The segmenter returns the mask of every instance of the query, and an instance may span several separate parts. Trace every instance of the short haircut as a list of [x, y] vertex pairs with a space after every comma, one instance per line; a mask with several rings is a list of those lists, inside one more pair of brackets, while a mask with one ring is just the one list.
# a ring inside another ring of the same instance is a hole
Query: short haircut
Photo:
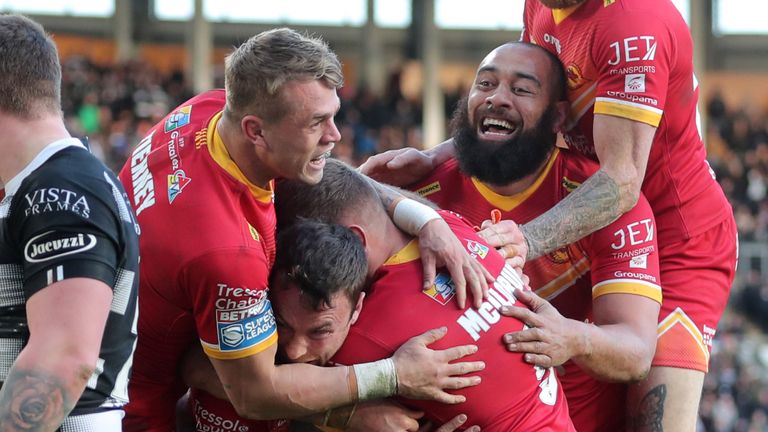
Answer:
[[20, 15], [0, 15], [0, 111], [26, 119], [38, 118], [43, 114], [61, 114], [61, 67], [56, 46], [40, 24]]
[[295, 80], [320, 80], [330, 88], [338, 88], [344, 83], [341, 65], [336, 55], [322, 39], [302, 35], [295, 31], [287, 28], [277, 28], [257, 34], [238, 47], [226, 58], [225, 65], [226, 111], [227, 115], [238, 121], [248, 114], [255, 114], [268, 121], [276, 121], [283, 117], [289, 110], [290, 101], [281, 100], [280, 89], [287, 82]]
[[313, 219], [328, 223], [340, 223], [342, 217], [350, 211], [355, 211], [359, 212], [384, 210], [377, 193], [367, 178], [342, 162], [334, 159], [327, 159], [322, 180], [313, 186], [297, 180], [282, 180], [277, 182], [275, 189], [275, 206], [278, 223], [278, 231], [292, 224], [299, 218]]
[[342, 291], [354, 304], [364, 286], [368, 269], [365, 249], [359, 237], [346, 227], [336, 224], [328, 224], [316, 221], [300, 220], [279, 234], [277, 242], [277, 253], [270, 279], [271, 289], [281, 289], [291, 282], [299, 289], [306, 304], [314, 310], [331, 306], [331, 297]]

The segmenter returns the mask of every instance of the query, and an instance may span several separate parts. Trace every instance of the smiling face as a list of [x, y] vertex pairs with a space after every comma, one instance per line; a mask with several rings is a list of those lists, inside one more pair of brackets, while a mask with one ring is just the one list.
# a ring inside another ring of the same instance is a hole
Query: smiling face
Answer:
[[547, 54], [537, 47], [519, 43], [510, 43], [495, 49], [484, 59], [479, 68], [472, 88], [465, 103], [460, 103], [453, 120], [454, 136], [459, 161], [463, 171], [485, 182], [497, 185], [504, 185], [534, 172], [545, 160], [556, 140], [556, 133], [562, 120], [561, 113], [557, 110], [563, 106], [554, 102], [553, 64]]
[[273, 302], [278, 331], [278, 342], [281, 355], [288, 361], [294, 363], [309, 363], [317, 365], [325, 365], [340, 348], [347, 336], [351, 325], [355, 323], [359, 315], [364, 295], [362, 293], [355, 306], [346, 293], [339, 292], [331, 296], [330, 305], [321, 304], [315, 309], [303, 296], [295, 284], [286, 281], [287, 285], [270, 292]]
[[283, 102], [289, 105], [288, 113], [275, 121], [263, 123], [261, 132], [265, 145], [260, 158], [272, 172], [272, 176], [299, 180], [313, 184], [321, 180], [326, 159], [336, 143], [340, 138], [340, 134], [334, 122], [334, 116], [339, 109], [340, 103], [335, 89], [327, 86], [323, 81], [317, 80], [301, 81], [296, 80], [285, 83], [281, 89]]

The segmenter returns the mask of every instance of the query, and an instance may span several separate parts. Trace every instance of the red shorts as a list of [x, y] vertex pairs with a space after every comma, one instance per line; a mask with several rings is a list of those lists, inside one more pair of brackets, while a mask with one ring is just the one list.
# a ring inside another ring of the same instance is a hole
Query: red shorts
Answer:
[[196, 426], [197, 432], [289, 432], [289, 422], [285, 420], [259, 421], [245, 419], [239, 416], [229, 401], [216, 398], [201, 390], [192, 389], [190, 393], [189, 402]]
[[734, 219], [730, 217], [721, 223], [699, 235], [682, 242], [659, 245], [659, 252], [663, 298], [659, 319], [657, 348], [652, 365], [696, 370], [707, 372], [711, 348], [717, 325], [727, 303], [736, 268], [738, 249], [737, 231]]

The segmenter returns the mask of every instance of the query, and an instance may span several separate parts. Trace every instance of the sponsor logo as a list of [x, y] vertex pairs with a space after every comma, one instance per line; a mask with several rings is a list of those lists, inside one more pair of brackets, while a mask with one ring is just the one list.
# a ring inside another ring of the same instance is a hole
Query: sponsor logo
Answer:
[[192, 398], [196, 423], [196, 430], [203, 432], [249, 432], [250, 428], [246, 425], [242, 424], [240, 419], [232, 419], [221, 416], [214, 412], [208, 410], [201, 405], [196, 399]]
[[568, 247], [567, 246], [556, 250], [547, 255], [549, 260], [556, 264], [562, 264], [568, 262], [570, 258]]
[[26, 216], [34, 215], [51, 212], [68, 211], [87, 219], [90, 215], [90, 208], [87, 200], [85, 196], [73, 191], [61, 188], [43, 188], [35, 190], [34, 192], [25, 194], [24, 197], [27, 203], [27, 207], [24, 212]]
[[613, 259], [630, 259], [636, 256], [644, 254], [649, 254], [655, 252], [655, 247], [652, 245], [629, 251], [623, 252], [618, 252], [612, 253]]
[[222, 283], [217, 284], [218, 298], [215, 303], [215, 307], [219, 310], [230, 309], [240, 309], [258, 305], [266, 298], [268, 292], [264, 289], [255, 289], [236, 287], [231, 287]]
[[427, 196], [433, 193], [439, 192], [441, 189], [440, 183], [436, 181], [414, 191], [418, 194], [422, 196]]
[[62, 233], [54, 231], [50, 231], [34, 237], [29, 240], [24, 249], [24, 256], [26, 261], [32, 263], [38, 263], [61, 257], [86, 251], [95, 247], [97, 240], [95, 235], [79, 233], [75, 234], [69, 233]]
[[252, 305], [239, 308], [216, 310], [216, 316], [220, 350], [224, 352], [238, 351], [258, 345], [276, 333], [276, 325], [270, 302], [264, 296], [261, 300]]
[[180, 156], [178, 152], [178, 148], [184, 148], [184, 138], [180, 136], [179, 132], [175, 131], [171, 133], [170, 138], [167, 144], [168, 153], [172, 168], [174, 171], [179, 169], [181, 165], [181, 160]]
[[562, 179], [561, 184], [564, 189], [569, 193], [573, 192], [576, 188], [580, 186], [582, 184], [579, 182], [573, 181], [564, 176]]
[[616, 0], [604, 0], [603, 5], [605, 7], [607, 7], [615, 3]]
[[154, 205], [155, 201], [154, 186], [152, 174], [148, 168], [148, 159], [151, 149], [152, 139], [154, 131], [140, 142], [132, 154], [130, 159], [131, 163], [131, 176], [133, 192], [134, 204], [137, 216], [147, 209]]
[[640, 93], [645, 92], [645, 74], [629, 74], [625, 76], [625, 86], [624, 90], [628, 93]]
[[628, 279], [645, 280], [650, 282], [657, 283], [656, 277], [652, 275], [641, 273], [632, 272], [616, 271], [614, 274], [615, 278]]
[[654, 65], [643, 65], [641, 66], [631, 66], [623, 67], [615, 69], [611, 69], [609, 72], [610, 75], [624, 75], [628, 74], [649, 73], [654, 74], [656, 70]]
[[561, 52], [561, 42], [555, 37], [545, 32], [544, 37], [544, 41], [554, 46], [558, 54], [562, 53]]
[[253, 240], [258, 241], [260, 240], [260, 236], [258, 232], [253, 226], [248, 223], [247, 224], [249, 231], [250, 234], [253, 239]]
[[166, 120], [164, 127], [164, 132], [168, 133], [177, 129], [190, 123], [192, 106], [184, 106], [170, 114]]
[[611, 243], [611, 247], [615, 250], [623, 249], [626, 246], [636, 246], [653, 240], [654, 236], [654, 227], [651, 219], [644, 219], [629, 224], [625, 227], [615, 232], [614, 235], [617, 239], [616, 243]]
[[702, 332], [704, 344], [711, 348], [712, 347], [712, 343], [716, 333], [716, 329], [708, 326], [705, 323], [703, 326], [703, 332]]
[[468, 253], [474, 258], [478, 258], [483, 259], [487, 256], [489, 249], [488, 247], [475, 241], [471, 240], [465, 239], [467, 241], [466, 245]]
[[570, 63], [566, 68], [567, 87], [571, 90], [577, 89], [583, 85], [585, 81], [583, 74], [579, 66], [574, 63]]
[[422, 292], [442, 305], [446, 305], [455, 295], [455, 288], [453, 282], [450, 277], [439, 272], [436, 277], [435, 282], [430, 288], [422, 290], [424, 291]]
[[608, 96], [616, 97], [628, 100], [628, 101], [641, 103], [654, 105], [658, 105], [658, 101], [656, 99], [648, 97], [629, 94], [624, 92], [610, 91], [606, 91]]
[[648, 254], [642, 254], [631, 258], [629, 262], [629, 268], [647, 269], [647, 264]]
[[169, 204], [173, 202], [178, 195], [180, 195], [183, 190], [191, 181], [190, 177], [186, 177], [184, 170], [177, 170], [174, 174], [168, 175], [167, 178], [168, 196]]
[[627, 37], [620, 41], [615, 41], [610, 44], [610, 48], [614, 51], [613, 57], [608, 61], [608, 65], [615, 66], [621, 63], [629, 63], [639, 61], [653, 61], [655, 57], [657, 46], [654, 36], [648, 35]]

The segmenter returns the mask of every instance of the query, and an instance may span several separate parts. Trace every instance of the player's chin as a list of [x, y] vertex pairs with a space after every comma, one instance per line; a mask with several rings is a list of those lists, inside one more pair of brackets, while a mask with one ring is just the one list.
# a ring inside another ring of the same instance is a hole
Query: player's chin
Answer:
[[299, 178], [302, 182], [313, 185], [318, 183], [322, 180], [323, 174], [323, 169], [325, 165], [325, 159], [323, 159], [322, 163], [318, 164], [314, 162], [309, 162], [304, 168]]

